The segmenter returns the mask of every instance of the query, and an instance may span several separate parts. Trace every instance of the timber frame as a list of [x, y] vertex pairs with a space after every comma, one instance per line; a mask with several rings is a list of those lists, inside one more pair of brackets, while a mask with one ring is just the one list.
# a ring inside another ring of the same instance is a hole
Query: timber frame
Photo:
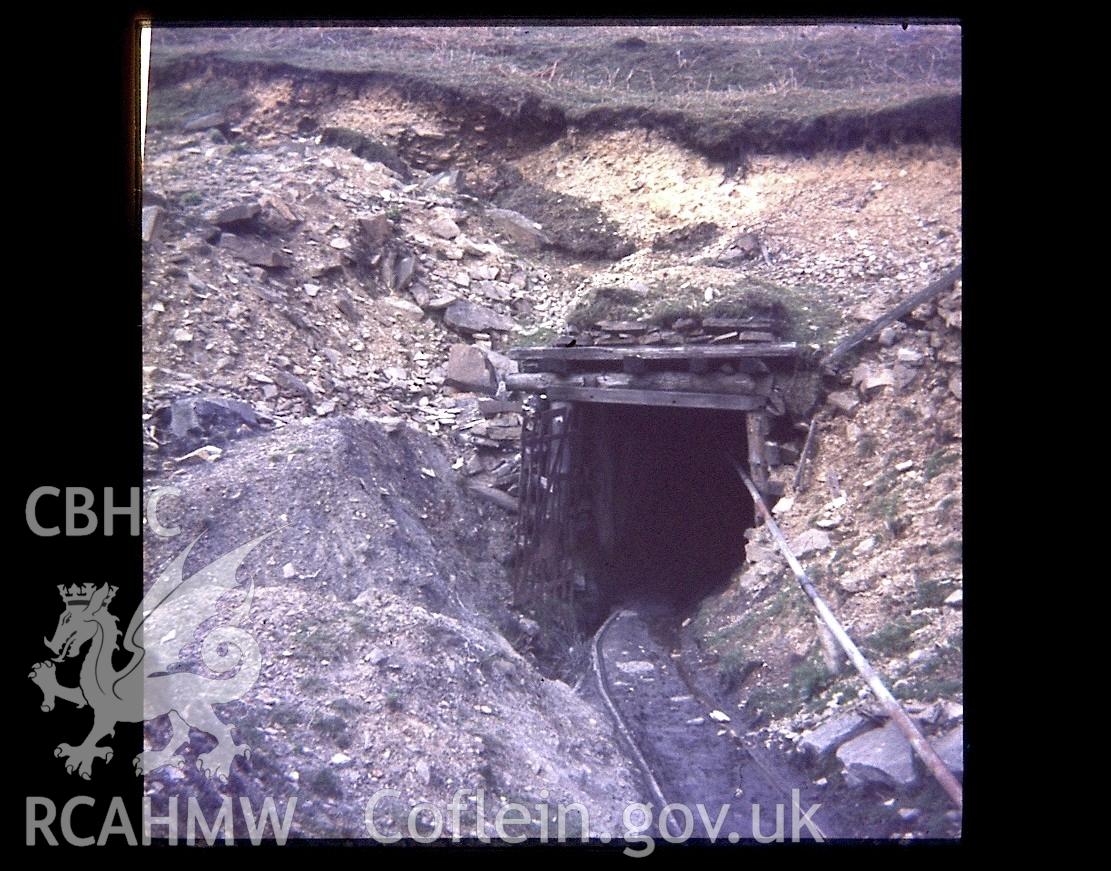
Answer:
[[770, 416], [782, 415], [785, 410], [777, 379], [797, 370], [801, 357], [796, 343], [776, 341], [772, 335], [737, 332], [735, 343], [688, 344], [667, 346], [634, 344], [519, 348], [508, 351], [521, 370], [505, 378], [508, 389], [534, 395], [523, 431], [517, 568], [514, 586], [518, 606], [543, 604], [548, 610], [553, 600], [569, 605], [574, 596], [573, 565], [565, 549], [571, 544], [567, 528], [578, 489], [572, 460], [576, 403], [596, 403], [671, 408], [709, 409], [744, 413], [747, 464], [758, 492], [769, 496], [769, 464], [766, 452]]

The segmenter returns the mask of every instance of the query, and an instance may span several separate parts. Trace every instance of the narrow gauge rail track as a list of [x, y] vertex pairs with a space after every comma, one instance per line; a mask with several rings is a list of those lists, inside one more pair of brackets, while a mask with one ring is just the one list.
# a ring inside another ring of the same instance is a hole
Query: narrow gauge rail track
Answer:
[[[783, 814], [785, 838], [792, 837], [791, 821], [816, 801], [809, 781], [798, 782], [784, 766], [749, 744], [732, 724], [732, 718], [702, 695], [687, 676], [680, 654], [649, 619], [632, 610], [617, 610], [599, 627], [591, 642], [591, 675], [607, 712], [643, 776], [647, 793], [651, 795], [656, 833], [663, 837], [707, 839], [732, 843], [755, 838], [757, 825], [765, 839], [777, 829], [777, 814]], [[837, 822], [821, 809], [810, 817], [818, 836], [828, 838]], [[801, 838], [814, 837], [812, 831], [802, 827]]]

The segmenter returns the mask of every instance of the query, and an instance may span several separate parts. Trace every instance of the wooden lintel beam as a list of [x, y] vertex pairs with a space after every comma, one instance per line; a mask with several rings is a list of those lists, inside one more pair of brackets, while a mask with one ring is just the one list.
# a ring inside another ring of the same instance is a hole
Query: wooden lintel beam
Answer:
[[553, 373], [511, 373], [505, 378], [507, 387], [511, 390], [536, 393], [546, 392], [553, 387], [589, 387], [673, 391], [703, 393], [718, 393], [769, 396], [772, 384], [770, 376], [757, 377], [741, 374], [727, 375], [716, 373], [701, 375], [679, 372], [650, 372], [639, 375], [624, 373], [582, 373], [564, 376]]
[[532, 361], [546, 362], [556, 360], [578, 363], [605, 363], [620, 364], [625, 357], [638, 357], [646, 361], [687, 361], [697, 358], [718, 361], [751, 358], [791, 357], [798, 353], [798, 345], [793, 342], [779, 343], [758, 343], [750, 345], [693, 345], [662, 347], [642, 346], [533, 347], [512, 349], [507, 353], [510, 358], [521, 362]]
[[711, 394], [671, 391], [612, 388], [596, 388], [553, 386], [545, 391], [550, 398], [570, 401], [683, 408], [699, 408], [736, 411], [755, 411], [764, 407], [766, 399], [761, 396], [726, 394]]

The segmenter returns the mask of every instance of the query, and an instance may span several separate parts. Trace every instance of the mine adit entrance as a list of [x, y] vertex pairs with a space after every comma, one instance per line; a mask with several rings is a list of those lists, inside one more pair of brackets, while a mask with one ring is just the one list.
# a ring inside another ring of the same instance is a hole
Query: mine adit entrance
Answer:
[[753, 508], [727, 457], [745, 458], [745, 420], [741, 413], [706, 409], [681, 409], [623, 405], [585, 404], [575, 409], [582, 432], [577, 461], [582, 463], [584, 519], [575, 543], [583, 577], [594, 580], [583, 603], [591, 599], [600, 613], [621, 605], [683, 609], [723, 586], [744, 558], [743, 530], [753, 525]]
[[[732, 467], [732, 460], [742, 461], [767, 498], [783, 492], [768, 474], [796, 434], [785, 400], [801, 370], [796, 345], [767, 339], [761, 341], [663, 347], [632, 345], [514, 349], [511, 353], [523, 371], [506, 379], [510, 388], [532, 394], [525, 404], [519, 501], [518, 547], [514, 591], [517, 606], [560, 634], [589, 635], [617, 605], [678, 615], [693, 610], [704, 596], [722, 588], [745, 559], [745, 531], [756, 524], [753, 502]], [[746, 321], [733, 329], [739, 335], [752, 326]]]

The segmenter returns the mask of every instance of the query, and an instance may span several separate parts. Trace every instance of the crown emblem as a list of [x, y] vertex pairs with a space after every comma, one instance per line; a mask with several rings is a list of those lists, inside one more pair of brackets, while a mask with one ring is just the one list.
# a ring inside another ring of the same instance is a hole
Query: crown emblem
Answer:
[[[74, 585], [67, 587], [63, 585], [58, 585], [59, 592], [66, 606], [75, 605], [88, 605], [97, 589], [96, 585], [92, 582], [79, 585]], [[104, 604], [110, 602], [116, 591], [116, 587], [109, 587], [107, 596]]]

